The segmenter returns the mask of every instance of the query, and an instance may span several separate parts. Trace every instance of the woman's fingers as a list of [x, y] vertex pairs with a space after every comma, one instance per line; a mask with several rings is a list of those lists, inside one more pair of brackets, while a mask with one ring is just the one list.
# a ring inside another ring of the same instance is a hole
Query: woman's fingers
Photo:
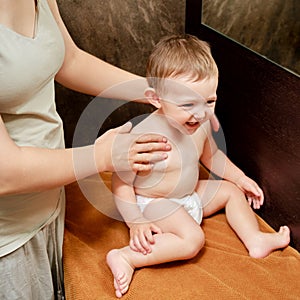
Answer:
[[167, 152], [171, 150], [171, 146], [163, 135], [155, 134], [139, 134], [131, 133], [132, 124], [129, 122], [121, 126], [111, 130], [102, 136], [102, 139], [98, 139], [98, 142], [107, 140], [107, 148], [109, 151], [109, 138], [111, 143], [111, 151], [107, 154], [110, 154], [110, 159], [107, 159], [107, 170], [120, 171], [148, 171], [152, 169], [154, 163], [164, 160], [168, 157]]
[[150, 164], [134, 163], [132, 166], [132, 170], [135, 172], [144, 172], [152, 170], [153, 166], [153, 164], [149, 163]]
[[168, 156], [168, 154], [164, 152], [152, 152], [148, 153], [136, 153], [134, 156], [134, 162], [137, 163], [143, 163], [147, 164], [163, 160], [167, 158]]
[[141, 153], [157, 151], [170, 151], [171, 149], [171, 145], [166, 142], [158, 141], [157, 142], [149, 141], [151, 142], [139, 143], [137, 140], [136, 144], [133, 145], [131, 150], [136, 152], [137, 153]]
[[151, 143], [149, 142], [158, 143], [167, 143], [167, 139], [163, 136], [159, 134], [142, 134], [144, 135], [140, 135], [136, 140], [136, 143]]
[[[153, 163], [164, 160], [169, 156], [165, 151], [171, 151], [171, 145], [167, 143], [167, 141], [164, 137], [157, 135], [147, 135], [139, 138], [134, 145], [130, 149], [131, 156], [131, 160], [133, 163], [133, 169], [137, 171], [147, 171], [152, 169]], [[157, 142], [153, 142], [156, 138]]]
[[136, 158], [132, 165], [133, 172], [134, 171], [149, 171], [153, 168], [154, 164], [155, 163], [164, 160], [168, 157], [168, 154], [166, 153], [150, 153], [148, 154], [137, 154], [135, 158]]

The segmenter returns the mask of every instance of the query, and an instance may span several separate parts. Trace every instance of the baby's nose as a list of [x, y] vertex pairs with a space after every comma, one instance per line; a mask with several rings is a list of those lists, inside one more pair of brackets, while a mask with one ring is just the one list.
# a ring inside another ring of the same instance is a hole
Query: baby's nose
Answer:
[[201, 121], [205, 119], [206, 115], [206, 113], [205, 112], [201, 113], [197, 112], [198, 113], [194, 113], [193, 116], [197, 121]]

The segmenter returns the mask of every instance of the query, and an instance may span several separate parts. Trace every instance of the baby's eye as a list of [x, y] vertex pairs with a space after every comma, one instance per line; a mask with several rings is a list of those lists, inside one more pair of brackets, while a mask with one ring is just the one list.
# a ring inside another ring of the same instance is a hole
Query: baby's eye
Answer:
[[211, 99], [209, 101], [208, 99], [206, 103], [211, 106], [212, 105], [214, 105], [216, 101], [217, 100]]
[[186, 104], [182, 104], [181, 107], [186, 108], [194, 107], [192, 106], [195, 104], [191, 103], [184, 103]]

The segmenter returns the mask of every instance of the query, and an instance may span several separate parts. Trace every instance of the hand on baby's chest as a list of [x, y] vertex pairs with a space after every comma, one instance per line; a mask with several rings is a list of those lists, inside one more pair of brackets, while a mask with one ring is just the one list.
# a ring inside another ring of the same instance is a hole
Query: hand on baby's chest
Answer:
[[172, 143], [172, 149], [168, 154], [168, 158], [161, 162], [155, 163], [152, 171], [145, 173], [139, 173], [135, 182], [135, 187], [142, 188], [145, 193], [163, 196], [167, 195], [174, 197], [180, 197], [180, 195], [184, 195], [192, 193], [198, 180], [199, 171], [198, 166], [198, 151], [192, 143], [186, 143], [183, 146], [180, 142], [176, 144]]
[[172, 146], [172, 150], [168, 153], [168, 157], [166, 160], [155, 163], [151, 172], [137, 174], [134, 185], [138, 194], [150, 197], [172, 197], [179, 198], [184, 195], [191, 194], [194, 190], [199, 178], [199, 158], [203, 150], [206, 137], [206, 128], [199, 128], [196, 133], [191, 135], [183, 134], [176, 129], [172, 128], [165, 120], [165, 118], [152, 114], [151, 117], [140, 123], [136, 129], [139, 132], [144, 132], [147, 128], [151, 127], [154, 133], [159, 133], [164, 135]]

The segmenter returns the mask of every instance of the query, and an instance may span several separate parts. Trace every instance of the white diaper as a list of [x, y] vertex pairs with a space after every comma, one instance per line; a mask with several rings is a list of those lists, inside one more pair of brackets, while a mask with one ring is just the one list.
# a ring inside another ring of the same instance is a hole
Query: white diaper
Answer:
[[[194, 220], [199, 224], [201, 223], [203, 215], [202, 206], [201, 200], [196, 192], [192, 193], [194, 194], [188, 195], [180, 199], [176, 198], [169, 198], [167, 199], [178, 204], [184, 207], [185, 209]], [[158, 198], [150, 198], [139, 195], [136, 195], [137, 204], [141, 211], [143, 212], [146, 207], [149, 203]]]

